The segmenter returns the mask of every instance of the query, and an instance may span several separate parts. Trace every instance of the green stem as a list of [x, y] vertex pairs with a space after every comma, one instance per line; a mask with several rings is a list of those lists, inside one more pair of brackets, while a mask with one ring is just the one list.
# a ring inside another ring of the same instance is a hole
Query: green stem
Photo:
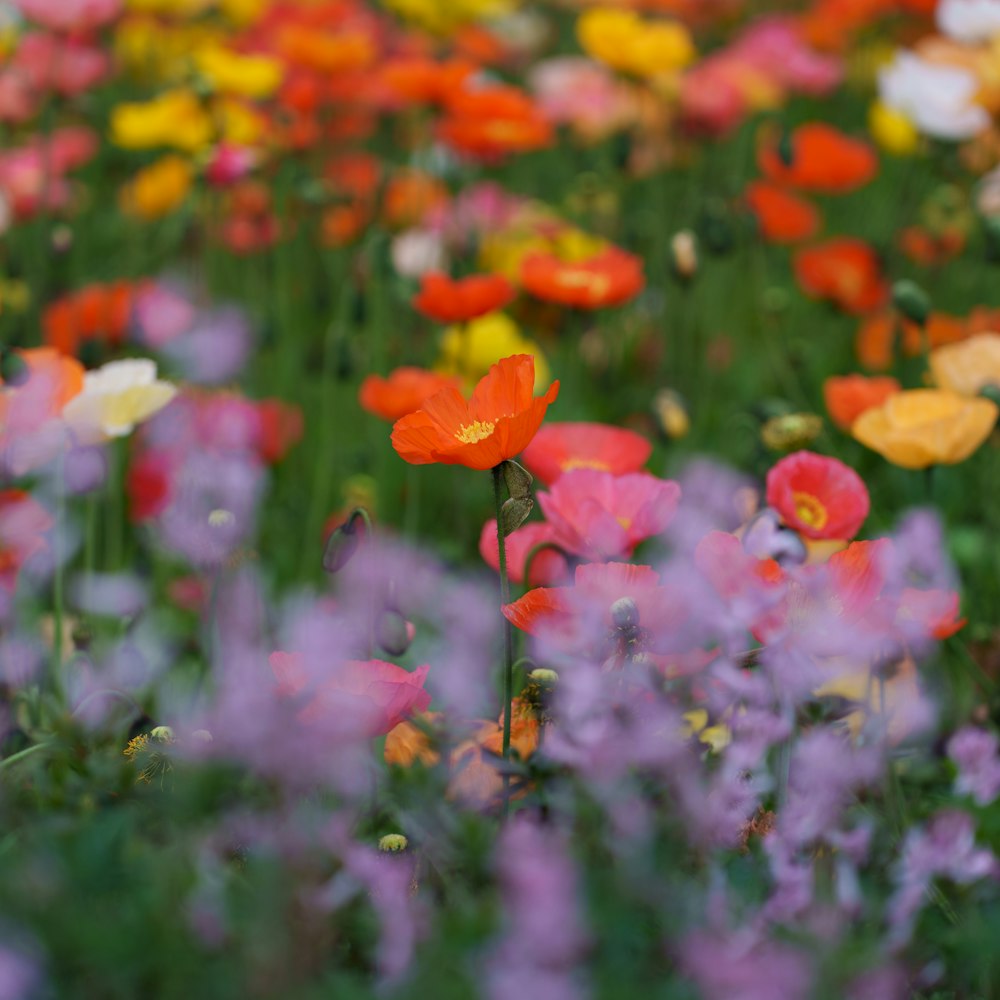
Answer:
[[0, 771], [37, 752], [45, 749], [50, 746], [50, 742], [42, 742], [26, 748], [7, 757], [0, 761]]
[[[505, 761], [509, 760], [510, 754], [513, 689], [513, 636], [511, 622], [502, 614], [504, 646], [503, 699], [504, 710], [503, 717], [502, 754]], [[507, 567], [505, 536], [503, 528], [502, 503], [502, 463], [492, 468], [493, 487], [497, 524], [497, 535], [500, 579], [501, 608], [510, 603], [510, 588]], [[505, 819], [508, 814], [510, 802], [510, 775], [505, 772], [503, 779], [503, 801], [502, 814]]]

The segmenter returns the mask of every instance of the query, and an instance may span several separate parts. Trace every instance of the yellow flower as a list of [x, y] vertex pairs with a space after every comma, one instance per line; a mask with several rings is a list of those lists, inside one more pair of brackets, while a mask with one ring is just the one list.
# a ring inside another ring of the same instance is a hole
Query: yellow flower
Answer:
[[540, 347], [522, 334], [516, 323], [503, 312], [494, 312], [464, 324], [448, 327], [443, 333], [440, 358], [435, 369], [443, 373], [461, 376], [469, 390], [480, 380], [499, 359], [516, 354], [529, 354], [535, 358], [535, 394], [545, 391], [551, 380], [550, 369]]
[[932, 377], [938, 386], [966, 396], [975, 396], [989, 385], [1000, 387], [1000, 334], [991, 332], [977, 335], [963, 341], [938, 348], [931, 352], [929, 359]]
[[126, 0], [126, 8], [132, 11], [177, 17], [190, 17], [203, 13], [213, 5], [213, 0]]
[[854, 423], [851, 433], [857, 440], [876, 451], [889, 461], [901, 467], [917, 469], [936, 464], [955, 464], [969, 457], [990, 435], [1000, 411], [994, 402], [981, 398], [968, 398], [945, 389], [919, 389], [905, 391], [891, 396], [882, 406], [865, 411]]
[[213, 110], [220, 137], [227, 142], [239, 146], [255, 146], [262, 142], [267, 126], [266, 120], [250, 105], [240, 100], [228, 98], [217, 102]]
[[125, 213], [148, 221], [163, 217], [171, 213], [183, 203], [190, 189], [192, 181], [192, 169], [188, 161], [177, 155], [169, 155], [139, 171], [129, 184], [124, 187], [121, 193], [121, 207]]
[[219, 0], [219, 9], [221, 13], [236, 25], [244, 26], [252, 24], [258, 20], [267, 5], [268, 0]]
[[207, 113], [194, 93], [186, 89], [176, 89], [164, 92], [148, 102], [119, 104], [113, 109], [111, 117], [111, 138], [116, 145], [129, 149], [146, 149], [166, 146], [194, 152], [209, 144], [212, 138], [212, 124]]
[[697, 735], [699, 742], [706, 744], [712, 751], [718, 752], [725, 748], [731, 741], [731, 731], [728, 725], [721, 723], [710, 726], [708, 724], [709, 719], [708, 712], [703, 709], [693, 709], [682, 716], [685, 724], [683, 734], [689, 738]]
[[918, 149], [920, 142], [920, 133], [912, 122], [903, 114], [879, 101], [875, 101], [870, 107], [868, 117], [868, 127], [874, 139], [886, 151], [898, 156], [912, 155]]
[[632, 11], [608, 8], [593, 8], [582, 13], [577, 22], [577, 35], [583, 49], [592, 57], [614, 69], [645, 78], [675, 73], [692, 62], [696, 54], [690, 35], [681, 24], [670, 21], [644, 20]]
[[464, 24], [476, 21], [499, 17], [512, 11], [518, 6], [519, 0], [383, 0], [384, 5], [403, 17], [434, 33], [447, 34]]
[[245, 55], [228, 50], [220, 46], [211, 46], [196, 53], [194, 59], [196, 69], [218, 91], [236, 96], [257, 99], [265, 98], [273, 94], [281, 83], [283, 74], [281, 62], [266, 56]]
[[114, 35], [114, 52], [116, 60], [131, 75], [144, 81], [177, 81], [189, 74], [191, 53], [213, 44], [220, 44], [223, 36], [219, 28], [205, 24], [169, 24], [153, 16], [141, 14], [128, 16], [119, 22]]

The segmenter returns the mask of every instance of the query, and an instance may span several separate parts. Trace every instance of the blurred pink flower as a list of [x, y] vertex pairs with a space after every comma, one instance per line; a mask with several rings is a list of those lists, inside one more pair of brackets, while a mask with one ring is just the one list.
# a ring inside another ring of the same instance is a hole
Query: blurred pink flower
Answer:
[[64, 31], [75, 31], [92, 29], [113, 20], [122, 11], [122, 0], [14, 0], [14, 4], [26, 18], [53, 30]]
[[632, 115], [633, 106], [626, 88], [606, 67], [583, 57], [558, 57], [541, 62], [529, 73], [528, 82], [544, 115], [553, 123], [571, 125], [587, 138], [597, 139], [623, 126]]

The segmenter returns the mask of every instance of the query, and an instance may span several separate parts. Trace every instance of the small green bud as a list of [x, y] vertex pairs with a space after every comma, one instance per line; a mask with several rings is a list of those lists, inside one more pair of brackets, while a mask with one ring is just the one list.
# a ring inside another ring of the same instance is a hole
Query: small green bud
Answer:
[[543, 688], [551, 688], [555, 686], [559, 679], [558, 673], [554, 670], [546, 668], [537, 668], [528, 673], [528, 680], [533, 683]]
[[408, 848], [408, 839], [405, 835], [399, 834], [387, 834], [380, 838], [378, 844], [378, 848], [381, 852], [388, 853], [400, 853], [404, 851]]
[[893, 303], [903, 316], [921, 326], [925, 325], [931, 311], [931, 304], [929, 296], [921, 287], [911, 280], [903, 279], [895, 283], [893, 287]]

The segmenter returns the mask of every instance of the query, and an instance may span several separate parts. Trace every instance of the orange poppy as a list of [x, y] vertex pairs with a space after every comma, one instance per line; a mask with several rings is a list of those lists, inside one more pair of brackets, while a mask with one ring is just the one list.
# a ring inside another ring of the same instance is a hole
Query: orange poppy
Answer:
[[383, 193], [382, 206], [382, 216], [387, 225], [394, 228], [404, 228], [421, 223], [428, 213], [445, 205], [449, 197], [447, 189], [441, 181], [430, 175], [417, 170], [404, 169], [390, 178]]
[[372, 374], [364, 379], [359, 390], [359, 403], [364, 410], [385, 420], [395, 421], [419, 409], [425, 401], [446, 387], [457, 388], [461, 381], [456, 377], [443, 375], [417, 367], [404, 366], [394, 369], [387, 378]]
[[829, 300], [845, 311], [854, 314], [863, 314], [881, 306], [889, 296], [889, 286], [883, 275], [879, 259], [872, 247], [862, 240], [849, 237], [838, 237], [820, 244], [797, 251], [793, 260], [793, 266], [798, 283], [804, 292], [811, 297]]
[[923, 266], [932, 266], [946, 263], [962, 252], [966, 243], [965, 233], [958, 229], [950, 229], [936, 235], [921, 226], [912, 226], [901, 230], [898, 239], [898, 245], [905, 256], [916, 264]]
[[45, 310], [42, 317], [43, 338], [47, 344], [64, 354], [76, 356], [83, 341], [101, 339], [112, 345], [118, 345], [124, 341], [131, 312], [135, 289], [129, 282], [120, 281], [108, 284], [91, 284], [50, 304]]
[[878, 172], [878, 157], [873, 148], [863, 141], [851, 138], [832, 126], [819, 122], [812, 122], [799, 127], [790, 135], [790, 156], [786, 161], [779, 150], [780, 140], [776, 133], [767, 137], [758, 151], [758, 162], [761, 170], [769, 180], [813, 192], [829, 194], [843, 194], [857, 189], [870, 182]]
[[902, 353], [913, 358], [926, 350], [961, 341], [980, 330], [979, 324], [990, 319], [989, 312], [975, 311], [966, 319], [939, 312], [931, 312], [923, 330], [913, 322], [901, 318], [893, 309], [867, 317], [858, 329], [856, 337], [856, 352], [861, 365], [872, 370], [885, 370], [891, 366], [895, 357], [897, 336]]
[[582, 309], [594, 309], [622, 304], [641, 292], [645, 282], [640, 258], [616, 247], [608, 247], [592, 257], [580, 261], [568, 262], [551, 253], [535, 252], [527, 254], [521, 264], [520, 279], [524, 288], [540, 299]]
[[762, 235], [766, 241], [774, 243], [795, 243], [811, 238], [817, 231], [820, 225], [820, 214], [813, 204], [778, 186], [764, 181], [755, 181], [748, 185], [744, 195], [747, 205], [756, 218]]
[[456, 464], [480, 470], [491, 469], [519, 454], [535, 435], [549, 406], [558, 395], [559, 383], [554, 381], [543, 396], [534, 398], [534, 358], [529, 355], [516, 355], [499, 361], [478, 384], [467, 402], [455, 388], [445, 388], [424, 402], [420, 409], [398, 420], [392, 429], [392, 444], [403, 459], [412, 464]]
[[458, 152], [485, 159], [495, 159], [506, 154], [524, 152], [546, 147], [551, 143], [553, 136], [552, 125], [525, 93], [511, 86], [493, 86], [477, 90], [460, 91], [448, 101], [447, 114], [438, 125], [438, 136]]
[[429, 272], [422, 277], [421, 291], [411, 300], [415, 309], [425, 316], [442, 323], [463, 323], [502, 308], [513, 298], [514, 290], [509, 281], [501, 275], [492, 274], [474, 275], [454, 280], [439, 272]]
[[387, 91], [395, 98], [415, 104], [427, 103], [434, 104], [443, 104], [455, 93], [461, 89], [463, 84], [476, 70], [475, 64], [461, 59], [455, 59], [438, 62], [432, 59], [417, 57], [406, 57], [388, 60], [381, 69], [381, 79]]
[[827, 378], [824, 383], [823, 390], [826, 409], [835, 423], [842, 429], [847, 430], [862, 413], [869, 409], [882, 405], [889, 396], [901, 391], [901, 387], [897, 379], [887, 376], [867, 377], [858, 373], [840, 377], [834, 376]]

